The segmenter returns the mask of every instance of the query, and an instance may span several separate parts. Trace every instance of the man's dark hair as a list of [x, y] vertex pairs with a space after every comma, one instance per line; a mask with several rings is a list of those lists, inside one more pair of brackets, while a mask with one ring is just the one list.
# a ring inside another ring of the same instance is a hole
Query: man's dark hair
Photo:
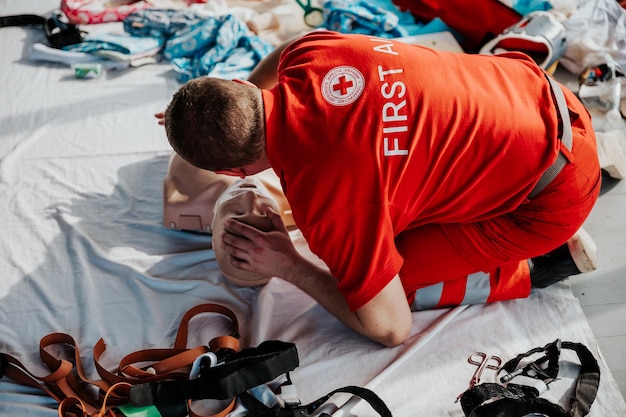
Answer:
[[260, 100], [260, 90], [232, 81], [208, 77], [201, 77], [187, 82], [174, 95], [165, 113], [165, 126], [168, 139], [175, 152], [192, 165], [212, 171], [229, 168], [238, 168], [255, 162], [260, 156], [264, 146], [264, 127], [262, 107]]

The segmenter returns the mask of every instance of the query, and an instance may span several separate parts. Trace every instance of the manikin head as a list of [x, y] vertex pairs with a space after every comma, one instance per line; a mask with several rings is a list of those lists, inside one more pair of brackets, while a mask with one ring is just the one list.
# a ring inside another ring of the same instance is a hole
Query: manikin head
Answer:
[[214, 216], [211, 227], [213, 238], [213, 247], [218, 264], [225, 277], [234, 284], [245, 287], [265, 285], [272, 278], [235, 268], [230, 262], [229, 256], [221, 247], [221, 236], [226, 220], [235, 219], [263, 231], [269, 231], [273, 229], [272, 223], [266, 215], [266, 209], [269, 207], [279, 213], [278, 206], [266, 188], [258, 179], [251, 177], [235, 180], [217, 199], [214, 208]]

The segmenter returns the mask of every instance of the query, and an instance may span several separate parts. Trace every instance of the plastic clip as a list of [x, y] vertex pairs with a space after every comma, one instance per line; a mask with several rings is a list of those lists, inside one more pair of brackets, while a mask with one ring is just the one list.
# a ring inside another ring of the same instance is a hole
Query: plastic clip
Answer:
[[215, 353], [211, 352], [208, 352], [198, 356], [194, 361], [191, 369], [189, 375], [189, 379], [192, 380], [196, 379], [200, 376], [202, 368], [206, 368], [207, 360], [209, 361], [209, 367], [213, 367], [217, 365], [218, 359]]
[[294, 408], [300, 406], [301, 402], [298, 395], [297, 390], [295, 386], [291, 380], [289, 373], [287, 371], [286, 375], [287, 381], [283, 383], [280, 387], [280, 391], [279, 398], [286, 408]]

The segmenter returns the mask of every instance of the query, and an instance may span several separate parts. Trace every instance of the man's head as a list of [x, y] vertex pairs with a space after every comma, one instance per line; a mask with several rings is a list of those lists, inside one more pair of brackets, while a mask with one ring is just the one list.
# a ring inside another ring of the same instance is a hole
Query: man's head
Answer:
[[278, 213], [278, 210], [276, 203], [260, 181], [251, 177], [237, 180], [226, 189], [217, 200], [214, 207], [214, 216], [211, 229], [213, 234], [213, 246], [217, 262], [225, 277], [233, 283], [239, 286], [257, 286], [266, 284], [271, 277], [262, 276], [258, 274], [235, 268], [230, 262], [229, 256], [221, 247], [221, 234], [224, 230], [224, 224], [227, 220], [232, 218], [264, 231], [274, 230], [272, 224], [266, 213], [268, 206]]
[[200, 77], [187, 82], [174, 95], [165, 113], [165, 126], [168, 139], [174, 150], [185, 160], [195, 166], [212, 171], [241, 167], [255, 162], [264, 150], [264, 120], [260, 90], [248, 84], [209, 77]]

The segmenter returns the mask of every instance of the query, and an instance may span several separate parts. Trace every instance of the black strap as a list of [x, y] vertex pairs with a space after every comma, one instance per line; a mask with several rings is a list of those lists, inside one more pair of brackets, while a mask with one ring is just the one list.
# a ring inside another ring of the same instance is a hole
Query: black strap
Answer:
[[600, 369], [597, 361], [589, 349], [585, 345], [578, 343], [564, 341], [561, 346], [568, 349], [574, 350], [578, 356], [581, 366], [580, 375], [576, 384], [575, 392], [570, 401], [570, 415], [574, 417], [582, 417], [589, 413], [592, 404], [596, 397], [600, 381]]
[[[578, 343], [557, 340], [542, 347], [538, 347], [516, 357], [508, 362], [503, 366], [503, 370], [509, 372], [513, 372], [517, 367], [522, 359], [536, 353], [545, 352], [545, 357], [538, 360], [527, 367], [532, 368], [537, 374], [544, 372], [543, 378], [545, 383], [549, 383], [557, 377], [559, 368], [558, 363], [561, 349], [566, 349], [573, 350], [578, 356], [581, 367], [574, 394], [571, 399], [569, 416], [578, 417], [585, 416], [589, 412], [591, 405], [595, 399], [599, 385], [600, 379], [600, 371], [599, 366], [594, 356], [585, 345]], [[545, 370], [532, 365], [548, 360], [548, 365]]]
[[[518, 355], [504, 364], [501, 369], [510, 375], [519, 374], [529, 375], [527, 373], [531, 370], [545, 382], [549, 383], [557, 377], [559, 370], [559, 359], [562, 346], [562, 341], [557, 340], [547, 344], [545, 346], [532, 349], [527, 352]], [[530, 356], [542, 352], [546, 354], [544, 356], [518, 370], [517, 369], [522, 360]], [[507, 375], [501, 378], [501, 382], [508, 382]]]
[[300, 365], [295, 344], [276, 340], [262, 342], [258, 347], [244, 349], [229, 356], [223, 364], [201, 370], [200, 377], [194, 380], [186, 380], [168, 381], [140, 384], [133, 386], [130, 391], [131, 404], [135, 406], [143, 406], [176, 402], [185, 399], [197, 400], [202, 399], [229, 399], [259, 385], [269, 382], [279, 376], [293, 370]]
[[9, 363], [9, 362], [5, 354], [4, 353], [0, 353], [0, 379], [4, 377], [6, 372], [6, 368], [8, 367]]
[[470, 415], [489, 399], [497, 398], [498, 399], [506, 399], [517, 400], [536, 397], [540, 394], [535, 388], [516, 384], [510, 384], [506, 387], [496, 383], [485, 383], [477, 385], [472, 388], [465, 391], [462, 395], [460, 400], [462, 408], [466, 416]]
[[60, 49], [66, 46], [82, 42], [82, 35], [78, 26], [74, 24], [68, 23], [63, 13], [59, 12], [48, 18], [32, 14], [28, 14], [7, 16], [0, 17], [0, 27], [23, 26], [39, 26], [43, 28], [46, 37], [51, 47]]
[[[461, 404], [463, 411], [467, 417], [509, 417], [524, 416], [533, 412], [540, 413], [552, 417], [583, 417], [588, 414], [597, 394], [600, 380], [600, 369], [597, 361], [591, 352], [585, 345], [578, 343], [557, 340], [542, 347], [535, 348], [525, 353], [518, 355], [503, 366], [502, 370], [511, 374], [523, 373], [528, 369], [532, 369], [547, 385], [558, 376], [558, 361], [561, 349], [569, 349], [575, 351], [579, 359], [581, 366], [574, 393], [571, 398], [569, 412], [558, 405], [538, 397], [539, 393], [535, 388], [511, 383], [505, 386], [495, 383], [486, 383], [477, 385], [466, 391], [461, 397]], [[544, 352], [545, 356], [519, 370], [516, 370], [522, 359], [540, 352]], [[501, 380], [506, 381], [506, 375]]]
[[363, 387], [353, 386], [348, 386], [334, 390], [323, 397], [305, 406], [313, 411], [320, 407], [324, 403], [332, 396], [337, 393], [349, 393], [357, 396], [363, 399], [370, 404], [375, 411], [382, 417], [391, 417], [392, 415], [385, 403], [372, 391]]
[[483, 405], [477, 408], [471, 412], [468, 417], [521, 417], [532, 416], [567, 417], [571, 416], [564, 411], [561, 407], [544, 399], [536, 397], [522, 399], [515, 399], [507, 398]]
[[0, 16], [0, 27], [30, 26], [41, 26], [45, 24], [46, 18], [37, 15], [31, 14], [24, 14], [22, 15]]
[[264, 404], [247, 392], [240, 394], [239, 398], [248, 411], [245, 417], [305, 417], [311, 415], [331, 397], [338, 393], [347, 393], [358, 396], [364, 400], [382, 417], [392, 417], [392, 414], [382, 399], [372, 391], [366, 388], [355, 386], [346, 386], [335, 390], [320, 398], [306, 405], [291, 406], [287, 406], [283, 408], [277, 405], [269, 407]]

